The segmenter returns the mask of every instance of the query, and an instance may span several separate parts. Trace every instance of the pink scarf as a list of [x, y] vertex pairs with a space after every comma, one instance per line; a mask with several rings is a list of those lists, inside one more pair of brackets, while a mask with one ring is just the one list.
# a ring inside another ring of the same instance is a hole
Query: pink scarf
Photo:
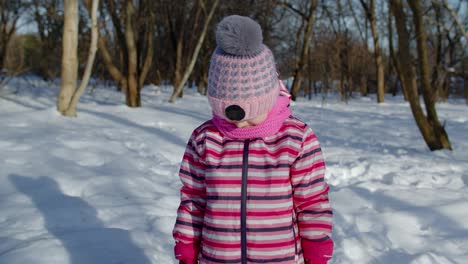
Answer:
[[287, 91], [282, 90], [274, 106], [270, 111], [266, 119], [261, 123], [255, 126], [250, 127], [238, 128], [233, 124], [222, 118], [214, 114], [212, 120], [216, 127], [225, 135], [230, 138], [235, 139], [261, 138], [273, 135], [278, 132], [281, 127], [283, 123], [292, 113], [288, 106], [290, 101], [290, 97]]

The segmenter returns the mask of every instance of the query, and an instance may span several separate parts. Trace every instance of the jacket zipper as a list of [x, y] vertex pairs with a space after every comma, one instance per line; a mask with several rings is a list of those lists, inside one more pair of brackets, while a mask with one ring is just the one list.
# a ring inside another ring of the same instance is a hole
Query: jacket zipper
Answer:
[[246, 221], [247, 199], [247, 187], [248, 165], [248, 161], [249, 147], [250, 139], [246, 139], [244, 142], [243, 154], [242, 165], [242, 177], [241, 200], [241, 258], [242, 264], [247, 264], [247, 228]]

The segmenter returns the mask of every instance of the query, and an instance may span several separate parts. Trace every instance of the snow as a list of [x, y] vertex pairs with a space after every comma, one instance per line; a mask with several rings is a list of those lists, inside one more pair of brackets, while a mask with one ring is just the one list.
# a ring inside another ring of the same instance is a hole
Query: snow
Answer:
[[[44, 263], [174, 263], [172, 231], [179, 199], [178, 167], [188, 138], [192, 130], [211, 116], [206, 98], [189, 89], [176, 104], [167, 103], [172, 87], [146, 86], [143, 91], [143, 108], [131, 109], [123, 105], [124, 97], [113, 88], [100, 85], [83, 97], [78, 109], [78, 118], [64, 118], [54, 110], [58, 85], [31, 78], [13, 80], [0, 93], [0, 243], [0, 260], [1, 264]], [[417, 128], [407, 105], [400, 97], [387, 97], [384, 104], [378, 105], [373, 98], [353, 98], [346, 105], [332, 96], [324, 100], [319, 97], [309, 101], [301, 99], [291, 105], [295, 115], [311, 125], [321, 141], [327, 164], [327, 179], [331, 186], [330, 198], [334, 208], [334, 227], [335, 253], [332, 263], [403, 263], [418, 264], [441, 263], [468, 263], [468, 108], [464, 101], [453, 99], [437, 106], [440, 117], [445, 123], [454, 151], [429, 152]]]

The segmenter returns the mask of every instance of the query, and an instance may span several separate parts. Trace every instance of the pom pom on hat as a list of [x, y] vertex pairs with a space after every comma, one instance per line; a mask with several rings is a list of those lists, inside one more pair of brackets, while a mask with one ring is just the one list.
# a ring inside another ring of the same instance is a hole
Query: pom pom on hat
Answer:
[[258, 54], [262, 49], [262, 42], [263, 40], [261, 26], [251, 18], [237, 15], [233, 15], [225, 18], [218, 24], [216, 32], [216, 40], [217, 44], [223, 51], [232, 55], [245, 56]]

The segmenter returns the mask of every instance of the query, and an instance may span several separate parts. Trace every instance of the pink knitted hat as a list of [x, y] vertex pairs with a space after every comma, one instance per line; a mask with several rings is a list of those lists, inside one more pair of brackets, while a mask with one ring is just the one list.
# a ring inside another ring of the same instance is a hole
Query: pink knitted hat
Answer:
[[248, 17], [233, 15], [224, 18], [217, 26], [216, 35], [217, 47], [213, 53], [211, 58], [208, 77], [208, 99], [214, 114], [225, 119], [238, 121], [252, 119], [269, 112], [274, 105], [279, 95], [280, 90], [274, 58], [270, 49], [262, 43], [262, 32], [259, 24]]

